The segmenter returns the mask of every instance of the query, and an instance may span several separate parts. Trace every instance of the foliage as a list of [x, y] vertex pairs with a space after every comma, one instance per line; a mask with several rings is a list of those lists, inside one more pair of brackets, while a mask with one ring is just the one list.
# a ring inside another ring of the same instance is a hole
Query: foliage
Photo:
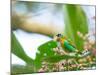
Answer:
[[[41, 45], [37, 48], [38, 50], [36, 54], [36, 58], [34, 60], [27, 55], [19, 42], [16, 37], [12, 32], [11, 35], [11, 52], [26, 62], [26, 65], [12, 64], [12, 74], [26, 74], [40, 72], [46, 72], [61, 71], [78, 70], [80, 69], [81, 70], [85, 68], [79, 68], [80, 66], [80, 62], [82, 65], [85, 64], [86, 68], [95, 66], [95, 57], [92, 53], [90, 54], [86, 54], [86, 56], [85, 57], [78, 53], [75, 53], [75, 55], [70, 55], [70, 53], [64, 53], [66, 54], [61, 54], [60, 49], [58, 49], [56, 48], [58, 48], [57, 46], [57, 42], [53, 40], [51, 40]], [[84, 51], [84, 44], [83, 46], [84, 40], [81, 39], [77, 34], [78, 31], [82, 33], [84, 35], [88, 33], [88, 28], [87, 19], [86, 15], [81, 7], [77, 5], [64, 5], [64, 17], [65, 21], [64, 19], [65, 26], [64, 35], [68, 37], [67, 38], [72, 40], [74, 43], [77, 49], [81, 51], [81, 53], [83, 49]], [[38, 6], [36, 5], [38, 4], [34, 5], [30, 3], [27, 4], [25, 1], [26, 5], [26, 7], [30, 9], [27, 10], [32, 12], [34, 11], [31, 11], [33, 6]], [[17, 24], [21, 23], [20, 18], [18, 21], [20, 22], [16, 23]], [[62, 63], [63, 59], [64, 61], [63, 65], [58, 63]], [[73, 62], [75, 64], [74, 67], [74, 68], [70, 66], [73, 66]], [[94, 46], [93, 48], [89, 48], [89, 50], [94, 49]], [[58, 9], [57, 8], [57, 7], [54, 9], [59, 10], [62, 8]], [[57, 49], [57, 51], [59, 52], [57, 52], [53, 49], [56, 49]], [[15, 16], [15, 20], [16, 18], [18, 16]], [[61, 50], [62, 52], [63, 53], [64, 50]], [[94, 63], [91, 64], [91, 61]], [[63, 67], [63, 70], [60, 68]], [[71, 67], [71, 69], [69, 68], [67, 67]], [[96, 43], [92, 44], [95, 45], [95, 44]], [[71, 61], [71, 63], [68, 62]], [[46, 68], [45, 70], [43, 69]], [[90, 58], [91, 60], [90, 62]], [[44, 63], [45, 61], [45, 65]], [[35, 12], [35, 9], [34, 10]], [[81, 59], [83, 60], [80, 60]]]
[[11, 39], [11, 46], [12, 44], [11, 48], [11, 52], [23, 60], [28, 64], [33, 64], [33, 59], [27, 56], [27, 55], [24, 51], [22, 47], [18, 41], [13, 33], [12, 32]]
[[65, 29], [64, 34], [73, 41], [77, 49], [82, 50], [83, 50], [83, 42], [85, 41], [81, 40], [81, 39], [77, 34], [78, 31], [82, 33], [83, 33], [83, 35], [87, 33], [88, 33], [88, 27], [87, 18], [85, 13], [82, 8], [78, 5], [73, 5], [69, 4], [71, 5], [66, 4], [68, 5], [64, 5], [64, 9], [65, 15], [64, 13], [65, 17]]
[[23, 65], [17, 64], [13, 64], [11, 68], [11, 73], [12, 75], [25, 74], [29, 74], [34, 72], [34, 66], [32, 65]]
[[55, 52], [54, 54], [53, 47], [54, 49], [57, 45], [57, 43], [53, 41], [48, 41], [50, 42], [45, 43], [42, 45], [38, 47], [38, 53], [36, 53], [36, 59], [34, 60], [34, 64], [35, 64], [37, 69], [41, 67], [42, 65], [42, 61], [44, 57], [47, 57], [54, 56]]

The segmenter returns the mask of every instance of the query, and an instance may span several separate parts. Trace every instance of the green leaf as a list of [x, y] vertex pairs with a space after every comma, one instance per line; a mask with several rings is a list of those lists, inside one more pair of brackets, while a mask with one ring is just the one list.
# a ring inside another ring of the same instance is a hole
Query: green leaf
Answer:
[[33, 64], [34, 60], [33, 62], [33, 59], [28, 56], [27, 55], [24, 51], [20, 44], [13, 33], [12, 32], [11, 39], [11, 52], [23, 60], [28, 64]]
[[29, 74], [34, 73], [34, 66], [32, 65], [25, 65], [27, 66], [17, 64], [13, 64], [11, 67], [11, 75], [26, 74]]
[[36, 53], [36, 57], [34, 61], [34, 64], [37, 70], [38, 69], [42, 66], [42, 61], [44, 57], [48, 57], [53, 56], [55, 55], [55, 51], [54, 53], [53, 48], [57, 47], [57, 42], [56, 42], [52, 40], [50, 41], [49, 41], [45, 43], [38, 47], [38, 53]]
[[67, 60], [72, 58], [76, 58], [74, 59], [79, 58], [81, 57], [67, 55], [55, 55], [57, 56], [45, 57], [44, 60], [45, 61], [52, 63], [56, 63], [62, 60]]
[[77, 35], [77, 31], [81, 31], [79, 32], [83, 33], [83, 35], [87, 33], [88, 33], [88, 27], [87, 18], [85, 13], [81, 7], [82, 6], [76, 5], [70, 5], [72, 4], [68, 5], [69, 4], [65, 5], [64, 6], [64, 10], [65, 14], [64, 12], [65, 18], [65, 29], [64, 34], [73, 41], [76, 46], [77, 49], [82, 50], [83, 50], [83, 40]]

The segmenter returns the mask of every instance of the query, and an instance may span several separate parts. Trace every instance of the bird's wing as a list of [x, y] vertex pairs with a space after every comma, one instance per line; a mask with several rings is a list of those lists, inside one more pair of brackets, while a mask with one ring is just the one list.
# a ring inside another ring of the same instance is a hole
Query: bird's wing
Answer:
[[66, 40], [64, 42], [64, 47], [69, 51], [75, 51], [77, 49]]

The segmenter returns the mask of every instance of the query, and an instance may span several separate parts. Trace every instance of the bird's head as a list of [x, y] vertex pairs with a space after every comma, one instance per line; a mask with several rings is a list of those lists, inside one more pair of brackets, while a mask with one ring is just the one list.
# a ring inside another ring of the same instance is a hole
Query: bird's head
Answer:
[[59, 38], [63, 37], [62, 36], [62, 34], [57, 34], [56, 36]]
[[57, 41], [58, 41], [64, 36], [62, 34], [58, 34], [54, 36], [54, 40]]

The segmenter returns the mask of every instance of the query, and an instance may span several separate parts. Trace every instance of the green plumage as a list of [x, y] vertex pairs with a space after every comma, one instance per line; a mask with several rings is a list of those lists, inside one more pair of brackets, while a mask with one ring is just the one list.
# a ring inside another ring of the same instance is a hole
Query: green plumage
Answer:
[[73, 52], [77, 52], [77, 49], [73, 46], [72, 42], [61, 34], [57, 34], [56, 37], [55, 37], [58, 42], [58, 46], [60, 42], [60, 46], [62, 46], [62, 48], [66, 51]]
[[70, 44], [66, 39], [63, 43], [63, 45], [64, 49], [72, 52], [76, 50], [76, 48]]

